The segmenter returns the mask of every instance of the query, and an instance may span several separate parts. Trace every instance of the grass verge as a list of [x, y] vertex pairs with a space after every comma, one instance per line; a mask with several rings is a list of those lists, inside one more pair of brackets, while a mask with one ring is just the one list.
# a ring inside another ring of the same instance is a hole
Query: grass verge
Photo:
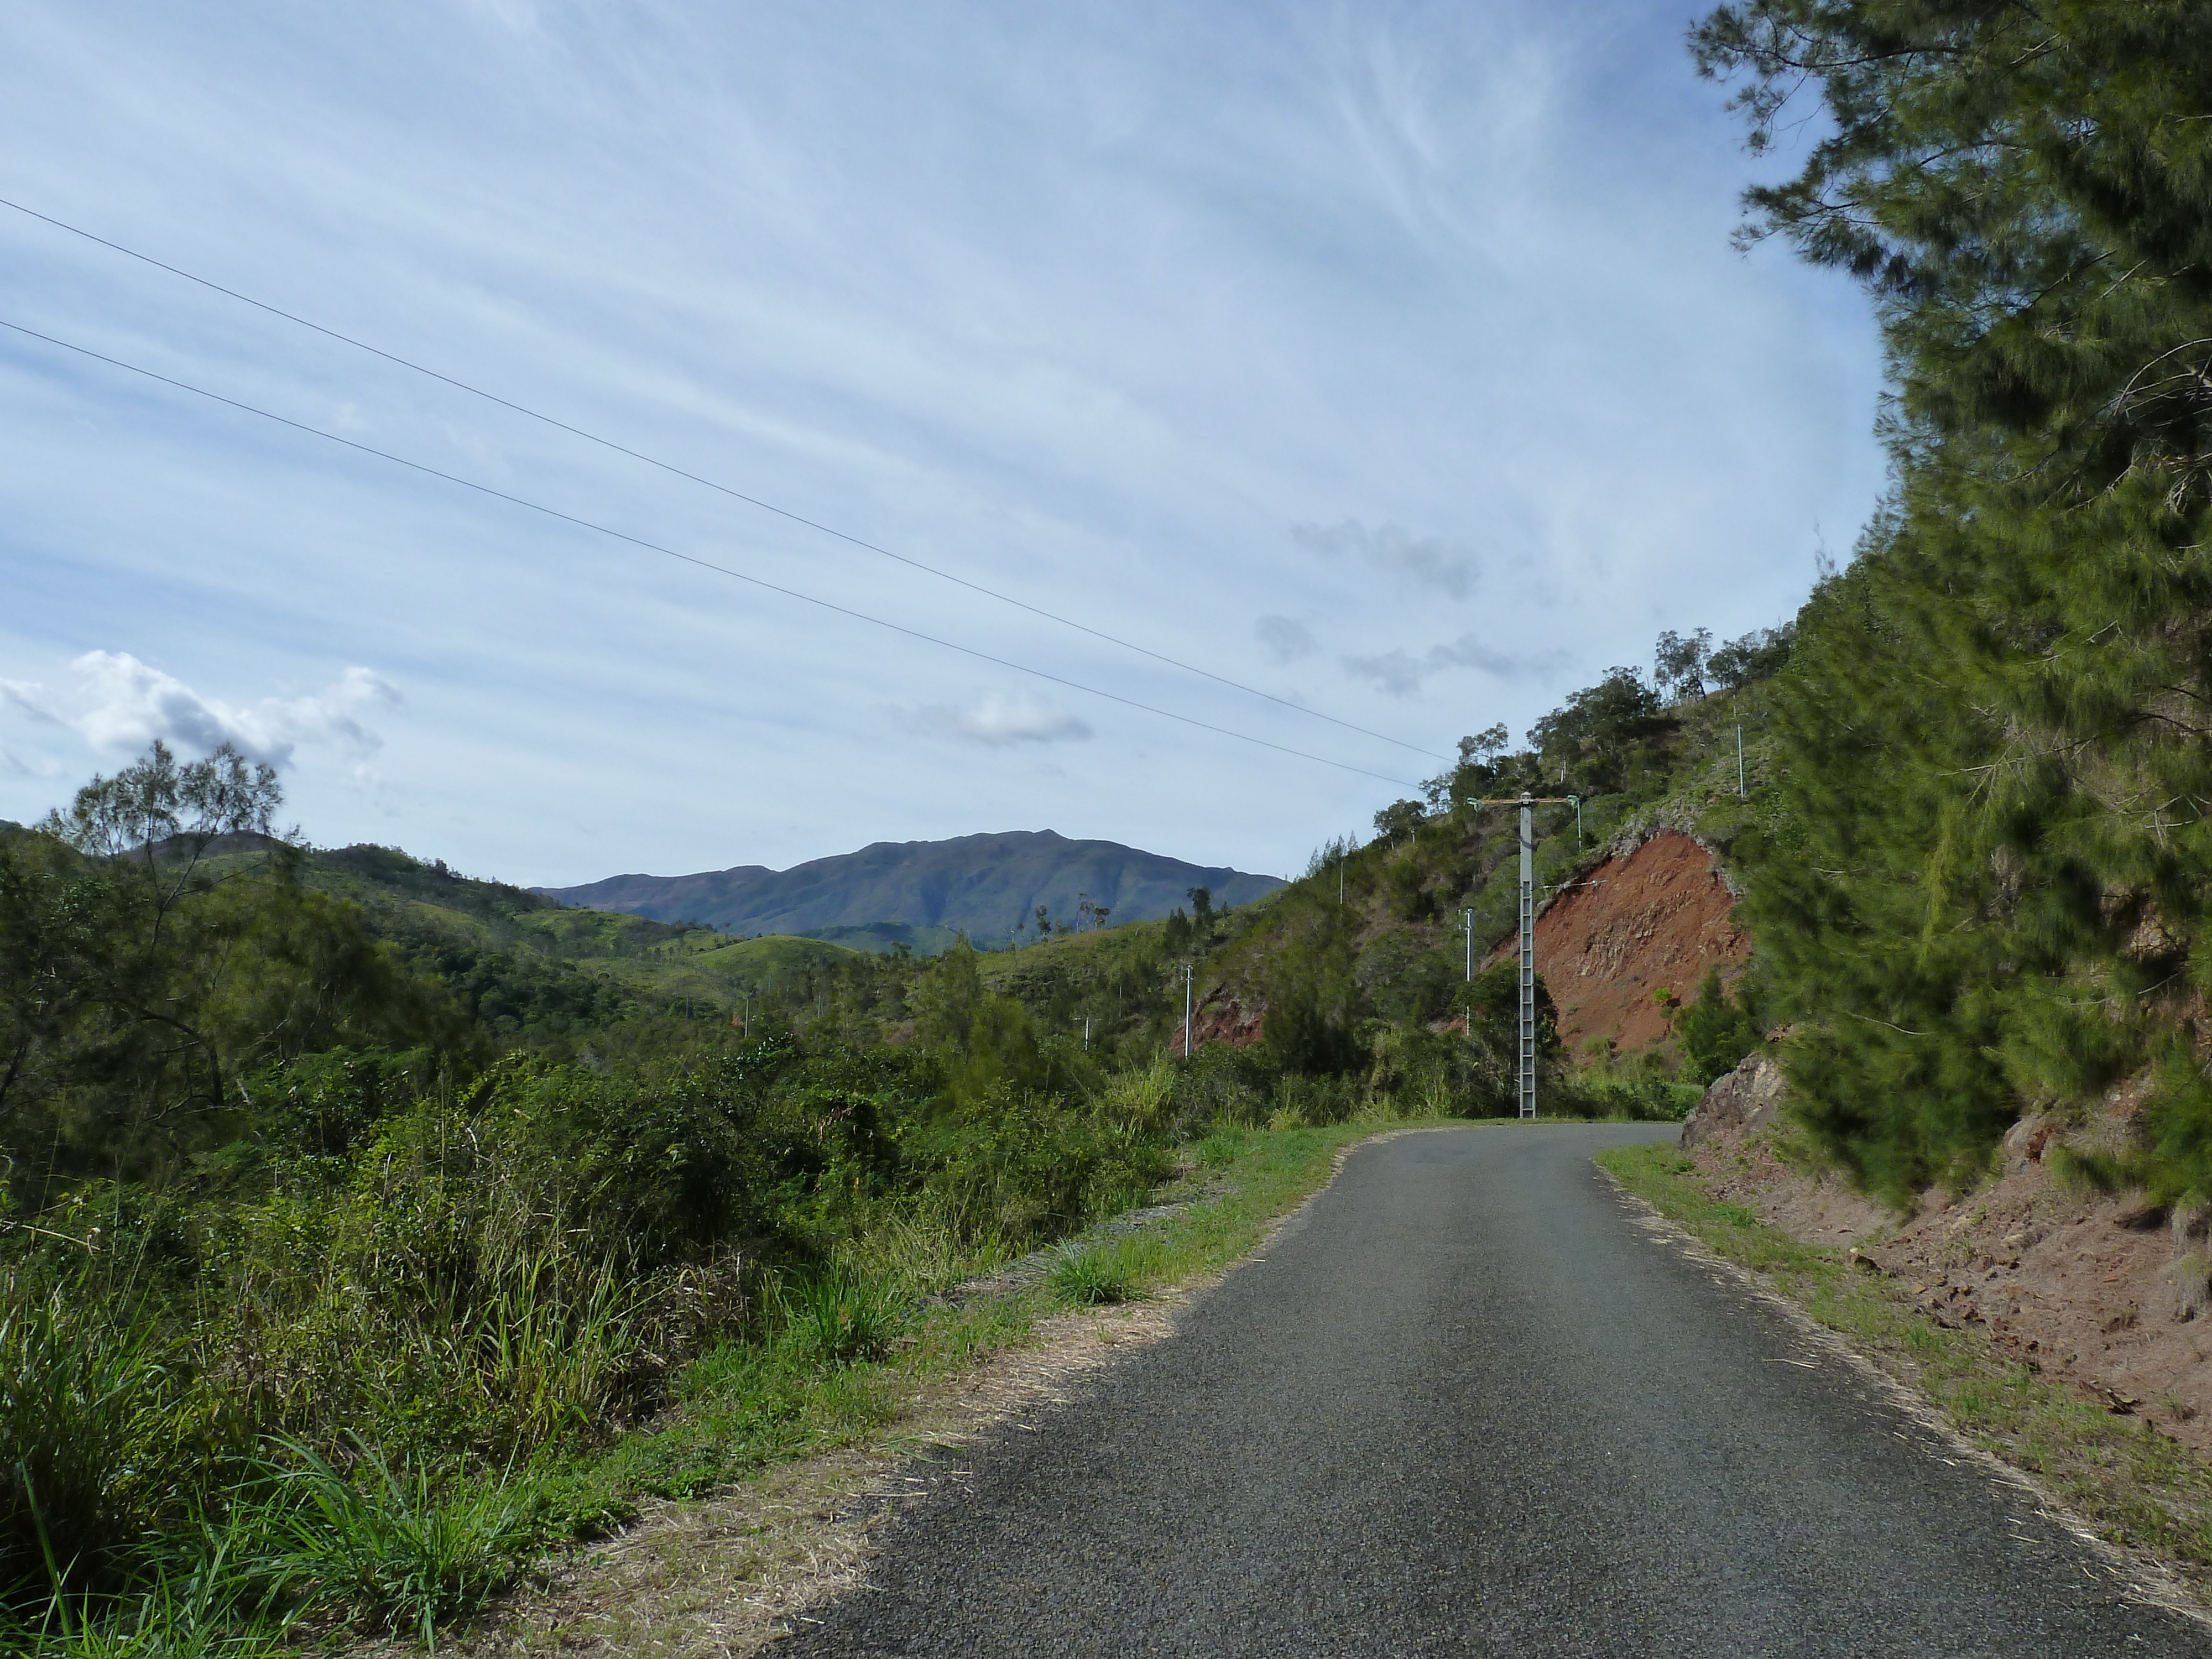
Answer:
[[[1186, 1206], [1144, 1226], [1115, 1231], [1113, 1221], [1036, 1257], [1034, 1273], [997, 1275], [1013, 1283], [963, 1297], [927, 1294], [949, 1288], [928, 1268], [902, 1273], [898, 1252], [871, 1251], [866, 1274], [850, 1269], [793, 1288], [782, 1330], [766, 1340], [732, 1344], [701, 1358], [681, 1377], [678, 1403], [662, 1420], [594, 1457], [557, 1463], [534, 1476], [544, 1543], [636, 1514], [638, 1504], [659, 1498], [649, 1544], [634, 1532], [614, 1553], [627, 1580], [592, 1584], [589, 1553], [573, 1558], [558, 1607], [516, 1602], [459, 1641], [466, 1652], [512, 1654], [532, 1645], [526, 1626], [560, 1627], [564, 1645], [579, 1652], [690, 1653], [686, 1627], [713, 1630], [726, 1646], [754, 1608], [804, 1607], [777, 1576], [803, 1577], [828, 1558], [849, 1559], [860, 1547], [838, 1519], [884, 1478], [886, 1462], [941, 1439], [945, 1398], [1018, 1350], [1034, 1350], [1046, 1366], [1071, 1315], [1089, 1310], [1109, 1323], [1079, 1340], [1091, 1352], [1121, 1338], [1123, 1313], [1157, 1334], [1166, 1321], [1142, 1306], [1167, 1290], [1204, 1284], [1249, 1253], [1279, 1220], [1328, 1182], [1343, 1151], [1383, 1131], [1444, 1126], [1443, 1119], [1296, 1128], [1221, 1130], [1196, 1144], [1187, 1176], [1151, 1201]], [[865, 1326], [871, 1341], [845, 1340]]]
[[1942, 1327], [1911, 1305], [1897, 1281], [1850, 1266], [1840, 1251], [1800, 1242], [1741, 1205], [1714, 1200], [1699, 1184], [1694, 1163], [1673, 1146], [1656, 1145], [1610, 1149], [1596, 1159], [1632, 1194], [1838, 1334], [1884, 1371], [1924, 1394], [1966, 1440], [2030, 1475], [2108, 1540], [2160, 1560], [2185, 1583], [2199, 1602], [2212, 1607], [2212, 1467], [2140, 1419], [2115, 1414], [2000, 1350], [1981, 1332]]
[[862, 1443], [894, 1424], [915, 1389], [1029, 1338], [1039, 1316], [1053, 1309], [1138, 1300], [1164, 1287], [1217, 1274], [1251, 1249], [1273, 1223], [1328, 1182], [1340, 1151], [1383, 1129], [1422, 1125], [1366, 1123], [1284, 1130], [1227, 1129], [1198, 1143], [1196, 1167], [1154, 1202], [1190, 1201], [1187, 1210], [1139, 1230], [1096, 1239], [1079, 1237], [1053, 1253], [1051, 1268], [1019, 1291], [945, 1303], [922, 1294], [939, 1286], [907, 1282], [896, 1321], [879, 1311], [897, 1270], [878, 1275], [869, 1320], [880, 1340], [844, 1360], [823, 1338], [838, 1316], [807, 1310], [774, 1340], [731, 1345], [704, 1356], [681, 1379], [678, 1407], [653, 1431], [633, 1435], [595, 1462], [565, 1472], [566, 1491], [550, 1495], [550, 1507], [588, 1518], [635, 1497], [692, 1498], [775, 1462]]

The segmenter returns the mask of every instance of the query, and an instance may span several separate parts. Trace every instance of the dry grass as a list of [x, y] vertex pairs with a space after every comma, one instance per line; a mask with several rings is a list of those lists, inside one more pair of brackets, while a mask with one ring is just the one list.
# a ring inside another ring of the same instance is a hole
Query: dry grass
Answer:
[[1066, 1400], [1074, 1385], [1121, 1352], [1169, 1336], [1188, 1292], [1163, 1292], [1141, 1304], [1045, 1316], [1026, 1345], [998, 1352], [963, 1372], [927, 1383], [902, 1412], [890, 1436], [873, 1447], [836, 1451], [774, 1468], [729, 1493], [701, 1502], [652, 1504], [617, 1537], [577, 1556], [545, 1577], [540, 1589], [441, 1645], [471, 1659], [513, 1659], [556, 1653], [574, 1659], [643, 1655], [659, 1659], [716, 1659], [753, 1653], [795, 1626], [811, 1607], [863, 1584], [875, 1533], [902, 1503], [927, 1495], [957, 1468], [930, 1455]]

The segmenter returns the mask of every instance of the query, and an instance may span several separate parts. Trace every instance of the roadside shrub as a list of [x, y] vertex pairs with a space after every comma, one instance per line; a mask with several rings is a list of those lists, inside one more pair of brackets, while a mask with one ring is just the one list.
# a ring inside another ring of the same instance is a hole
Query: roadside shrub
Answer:
[[1103, 1305], [1121, 1303], [1129, 1297], [1133, 1285], [1125, 1264], [1111, 1246], [1096, 1246], [1080, 1249], [1064, 1249], [1059, 1253], [1048, 1281], [1052, 1292], [1059, 1300], [1079, 1306]]
[[1733, 1000], [1722, 984], [1717, 969], [1708, 969], [1694, 1001], [1674, 1012], [1671, 1029], [1682, 1051], [1685, 1076], [1691, 1081], [1706, 1086], [1731, 1071], [1759, 1043], [1760, 1033], [1747, 1000]]
[[205, 1448], [194, 1443], [194, 1393], [172, 1342], [138, 1301], [106, 1291], [86, 1273], [41, 1275], [35, 1262], [18, 1265], [0, 1276], [0, 1601], [21, 1607], [53, 1595], [112, 1584], [131, 1555], [150, 1541], [161, 1521], [176, 1517]]
[[416, 1636], [434, 1650], [438, 1623], [482, 1601], [512, 1583], [522, 1553], [534, 1540], [527, 1494], [507, 1485], [459, 1479], [456, 1471], [440, 1482], [426, 1462], [395, 1467], [379, 1449], [356, 1440], [356, 1462], [349, 1478], [309, 1446], [287, 1442], [294, 1463], [272, 1469], [276, 1489], [252, 1519], [260, 1538], [244, 1567], [271, 1599], [308, 1612], [341, 1617], [392, 1634]]
[[796, 1275], [782, 1286], [778, 1296], [787, 1340], [803, 1356], [823, 1364], [844, 1364], [880, 1358], [906, 1324], [909, 1312], [908, 1300], [899, 1283], [886, 1276], [871, 1276], [841, 1263], [826, 1271]]

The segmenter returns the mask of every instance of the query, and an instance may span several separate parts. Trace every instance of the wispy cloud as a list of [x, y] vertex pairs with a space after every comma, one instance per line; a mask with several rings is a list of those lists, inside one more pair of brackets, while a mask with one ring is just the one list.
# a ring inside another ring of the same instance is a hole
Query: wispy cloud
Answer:
[[1515, 678], [1544, 671], [1564, 661], [1564, 653], [1554, 651], [1523, 656], [1496, 651], [1469, 633], [1455, 641], [1440, 644], [1417, 656], [1401, 647], [1376, 656], [1345, 656], [1342, 665], [1354, 677], [1368, 682], [1388, 695], [1407, 699], [1419, 694], [1426, 680], [1439, 672], [1459, 668], [1473, 668], [1500, 678]]
[[44, 757], [27, 761], [5, 748], [0, 748], [0, 771], [16, 776], [46, 779], [59, 776], [62, 769], [58, 763]]
[[1347, 520], [1335, 525], [1300, 524], [1292, 527], [1292, 538], [1310, 550], [1329, 557], [1353, 556], [1373, 567], [1462, 599], [1473, 590], [1478, 572], [1469, 554], [1437, 536], [1418, 536], [1395, 524], [1386, 523], [1371, 529], [1358, 520]]
[[1275, 615], [1261, 616], [1255, 626], [1255, 637], [1277, 664], [1286, 664], [1316, 654], [1321, 646], [1310, 629], [1290, 617]]
[[963, 705], [931, 705], [916, 711], [910, 722], [917, 730], [994, 747], [1087, 739], [1093, 735], [1090, 726], [1076, 715], [1042, 697], [1026, 692], [1005, 693], [994, 691]]
[[183, 681], [127, 653], [94, 650], [70, 663], [76, 683], [57, 695], [37, 683], [0, 679], [0, 699], [43, 721], [68, 729], [96, 750], [136, 750], [158, 738], [203, 752], [228, 742], [252, 759], [279, 766], [289, 764], [301, 744], [330, 744], [362, 767], [382, 745], [382, 738], [359, 718], [371, 707], [398, 705], [400, 696], [389, 682], [367, 667], [349, 666], [336, 684], [313, 696], [237, 705], [201, 695]]
[[[592, 6], [513, 0], [323, 9], [305, 33], [284, 0], [209, 7], [15, 0], [0, 58], [0, 140], [17, 199], [719, 483], [1169, 656], [1430, 747], [1449, 747], [1462, 685], [1515, 730], [1664, 627], [1733, 635], [1790, 614], [1812, 577], [1807, 527], [1854, 524], [1881, 489], [1878, 336], [1863, 299], [1836, 275], [1730, 248], [1740, 190], [1788, 162], [1744, 157], [1739, 122], [1693, 75], [1673, 10], [1642, 0], [1390, 6]], [[548, 521], [18, 338], [0, 368], [9, 475], [0, 673], [42, 683], [0, 705], [0, 743], [48, 780], [0, 764], [0, 818], [35, 819], [104, 742], [232, 740], [294, 758], [287, 792], [315, 839], [392, 841], [472, 868], [558, 884], [627, 869], [792, 864], [863, 843], [1038, 823], [1254, 869], [1297, 864], [1322, 826], [1364, 823], [1383, 785], [1282, 753], [1309, 749], [1389, 773], [1390, 750], [865, 554], [2, 210], [9, 302], [25, 325], [913, 629], [900, 637]], [[938, 637], [1283, 746], [1243, 743], [1038, 684], [1066, 708], [980, 695], [1019, 684], [926, 641]], [[1502, 653], [1571, 649], [1574, 669], [1491, 678], [1428, 647], [1474, 628]], [[399, 679], [415, 719], [332, 685], [349, 662]], [[95, 687], [67, 665], [90, 644], [140, 654]], [[369, 749], [392, 786], [372, 801], [352, 759]]]

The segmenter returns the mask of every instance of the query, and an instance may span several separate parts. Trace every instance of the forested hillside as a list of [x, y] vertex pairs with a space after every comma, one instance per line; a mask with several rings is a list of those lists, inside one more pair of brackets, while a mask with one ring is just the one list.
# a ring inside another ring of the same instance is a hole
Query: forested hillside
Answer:
[[878, 842], [852, 854], [814, 860], [777, 872], [756, 865], [671, 878], [629, 874], [571, 888], [540, 890], [565, 903], [710, 924], [729, 933], [802, 934], [879, 950], [901, 943], [933, 955], [964, 936], [985, 949], [1030, 941], [1110, 918], [1126, 921], [1164, 919], [1194, 887], [1204, 886], [1224, 905], [1243, 904], [1281, 885], [1276, 878], [1192, 864], [1104, 841], [1072, 840], [1046, 830], [975, 835], [935, 842]]
[[1758, 149], [1809, 119], [1820, 137], [1794, 177], [1752, 194], [1748, 227], [1863, 283], [1890, 350], [1893, 492], [1846, 568], [1823, 583], [1798, 620], [1796, 653], [1774, 690], [1775, 788], [1740, 849], [1771, 1019], [1790, 1028], [1781, 1054], [1810, 1127], [1863, 1182], [1891, 1197], [1978, 1173], [2006, 1125], [2026, 1107], [2081, 1109], [2124, 1076], [2150, 1075], [2136, 1147], [2103, 1172], [2175, 1197], [2212, 1186], [2212, 1100], [2200, 1035], [2212, 969], [2212, 8], [2185, 0], [2093, 0], [2065, 6], [1750, 0], [1716, 9], [1694, 36], [1701, 66], [1734, 86]]

